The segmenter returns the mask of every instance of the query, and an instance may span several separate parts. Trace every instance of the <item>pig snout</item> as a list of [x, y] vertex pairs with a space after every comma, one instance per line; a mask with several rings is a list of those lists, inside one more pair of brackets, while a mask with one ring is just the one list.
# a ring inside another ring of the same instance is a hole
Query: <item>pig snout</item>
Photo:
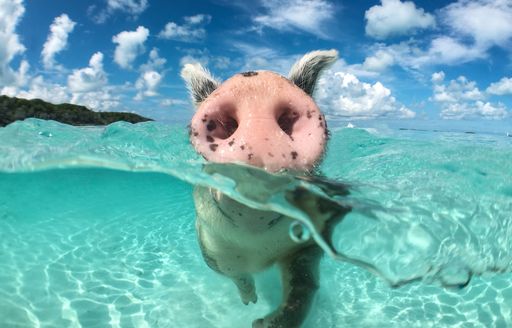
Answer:
[[218, 87], [198, 108], [191, 122], [191, 141], [196, 150], [209, 161], [222, 163], [237, 162], [260, 167], [271, 172], [287, 169], [303, 171], [311, 171], [320, 160], [326, 144], [327, 134], [325, 119], [311, 97], [298, 87], [282, 76], [269, 72], [251, 72], [251, 74], [237, 74]]

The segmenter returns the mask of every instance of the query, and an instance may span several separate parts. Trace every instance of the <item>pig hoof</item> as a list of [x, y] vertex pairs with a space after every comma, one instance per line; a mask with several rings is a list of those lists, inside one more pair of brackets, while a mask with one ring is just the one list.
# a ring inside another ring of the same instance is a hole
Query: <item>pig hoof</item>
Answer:
[[242, 301], [245, 305], [247, 305], [252, 302], [253, 303], [255, 304], [257, 301], [257, 296], [254, 290], [251, 291], [251, 292], [244, 294], [240, 294]]

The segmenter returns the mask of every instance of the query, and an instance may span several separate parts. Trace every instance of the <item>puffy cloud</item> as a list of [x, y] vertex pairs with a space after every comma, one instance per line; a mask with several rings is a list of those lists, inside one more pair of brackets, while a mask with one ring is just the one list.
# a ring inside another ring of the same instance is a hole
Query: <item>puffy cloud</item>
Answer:
[[306, 32], [322, 38], [328, 38], [328, 34], [325, 30], [325, 24], [333, 18], [335, 11], [335, 6], [326, 0], [309, 1], [307, 0], [263, 0], [262, 5], [268, 13], [261, 15], [257, 15], [253, 19], [258, 29], [265, 27], [289, 32], [298, 31]]
[[103, 69], [103, 54], [100, 52], [96, 52], [90, 59], [88, 67], [75, 70], [73, 72], [68, 78], [68, 85], [71, 92], [76, 93], [82, 93], [94, 91], [99, 89], [107, 84], [107, 78], [106, 74]]
[[439, 104], [441, 108], [440, 116], [445, 119], [460, 119], [473, 118], [496, 119], [502, 119], [508, 116], [507, 108], [501, 103], [494, 104], [485, 101], [486, 96], [485, 93], [481, 92], [474, 81], [469, 81], [466, 77], [462, 76], [445, 83], [445, 75], [443, 71], [432, 74], [433, 89], [434, 93], [431, 100]]
[[512, 94], [512, 78], [503, 77], [500, 81], [492, 83], [491, 84], [487, 89], [486, 91], [490, 94], [497, 95], [503, 95]]
[[384, 50], [378, 50], [374, 55], [366, 58], [363, 64], [363, 68], [372, 71], [383, 71], [394, 64], [395, 62], [393, 55], [389, 52]]
[[143, 71], [158, 69], [162, 68], [165, 64], [166, 63], [166, 59], [160, 57], [157, 48], [153, 48], [150, 52], [148, 62], [142, 65], [141, 64], [140, 70]]
[[[406, 68], [419, 69], [425, 66], [445, 64], [450, 65], [458, 65], [489, 57], [489, 50], [495, 46], [509, 49], [512, 41], [512, 2], [504, 0], [459, 0], [439, 10], [439, 22], [444, 29], [444, 34], [439, 34], [426, 41], [418, 41], [413, 39], [388, 46], [378, 45], [379, 49], [387, 52], [393, 56], [395, 63]], [[399, 0], [383, 0], [390, 1], [395, 3]]]
[[135, 88], [137, 89], [137, 93], [134, 99], [137, 100], [141, 100], [145, 97], [152, 97], [158, 95], [157, 90], [163, 78], [163, 73], [158, 72], [157, 70], [162, 69], [166, 62], [166, 60], [160, 57], [159, 58], [158, 49], [154, 48], [150, 51], [148, 62], [140, 66], [141, 73], [135, 84]]
[[131, 65], [138, 55], [142, 54], [145, 50], [144, 43], [147, 39], [149, 35], [149, 30], [143, 26], [139, 26], [135, 31], [125, 31], [121, 32], [113, 37], [112, 41], [117, 44], [114, 54], [114, 61], [121, 67], [126, 69], [131, 68]]
[[441, 65], [460, 65], [477, 59], [481, 59], [487, 56], [485, 49], [469, 46], [451, 37], [443, 36], [439, 36], [430, 41], [427, 46], [423, 43], [413, 40], [404, 41], [397, 44], [387, 45], [379, 44], [374, 47], [376, 55], [370, 57], [377, 63], [383, 61], [384, 65], [386, 57], [379, 58], [376, 54], [380, 53], [389, 55], [393, 59], [393, 63], [408, 69], [419, 70], [426, 66]]
[[471, 37], [475, 42], [477, 46], [486, 48], [486, 49], [494, 45], [503, 46], [507, 46], [512, 36], [512, 2], [507, 0], [460, 0], [449, 5], [442, 10], [441, 15], [444, 23], [451, 28], [452, 31], [458, 35]]
[[492, 104], [488, 102], [478, 101], [472, 103], [452, 103], [442, 108], [442, 110], [440, 114], [442, 118], [447, 119], [465, 119], [469, 118], [500, 119], [504, 119], [509, 115], [505, 106], [500, 103], [496, 104]]
[[82, 93], [74, 93], [71, 98], [70, 103], [85, 106], [91, 109], [98, 111], [108, 111], [117, 108], [121, 104], [119, 96], [113, 96], [112, 93], [117, 88], [113, 87], [107, 87], [100, 90]]
[[0, 86], [15, 84], [22, 82], [19, 77], [25, 74], [24, 70], [28, 69], [28, 62], [22, 62], [18, 72], [16, 72], [11, 68], [10, 64], [14, 57], [21, 54], [25, 51], [25, 47], [20, 43], [18, 34], [15, 31], [16, 27], [24, 13], [25, 9], [21, 0], [12, 0], [8, 1], [0, 1], [0, 44], [3, 46], [0, 46]]
[[438, 83], [444, 81], [445, 75], [446, 74], [442, 71], [438, 72], [436, 72], [432, 74], [431, 81], [434, 83]]
[[21, 98], [32, 99], [38, 98], [48, 102], [55, 103], [62, 103], [69, 102], [70, 96], [67, 90], [67, 88], [58, 84], [52, 83], [45, 81], [42, 76], [37, 76], [31, 80], [28, 90], [24, 90], [20, 91], [13, 95]]
[[53, 22], [50, 26], [50, 33], [47, 38], [46, 42], [44, 43], [42, 52], [41, 54], [43, 62], [45, 68], [49, 69], [55, 67], [55, 55], [65, 49], [67, 45], [68, 40], [68, 36], [73, 30], [76, 24], [76, 23], [69, 18], [66, 14], [62, 14], [62, 15], [55, 18]]
[[135, 86], [138, 92], [134, 99], [137, 100], [141, 100], [145, 97], [150, 97], [158, 95], [157, 89], [162, 79], [162, 75], [155, 71], [151, 70], [149, 71], [143, 72], [139, 78], [136, 82]]
[[362, 82], [354, 75], [349, 73], [339, 72], [333, 73], [328, 70], [319, 81], [316, 89], [315, 98], [320, 107], [329, 114], [334, 116], [353, 119], [366, 119], [382, 117], [407, 118], [415, 117], [415, 113], [396, 101], [396, 99], [391, 95], [391, 91], [379, 82], [373, 84]]
[[435, 20], [433, 16], [420, 8], [416, 8], [415, 3], [408, 1], [402, 2], [399, 0], [381, 0], [381, 5], [376, 5], [372, 7], [365, 12], [366, 26], [366, 34], [377, 39], [385, 39], [391, 36], [410, 34], [416, 30], [429, 28], [435, 26]]
[[211, 16], [199, 14], [201, 15], [198, 15], [186, 17], [184, 19], [186, 23], [181, 26], [173, 22], [170, 22], [166, 24], [163, 30], [159, 33], [158, 37], [165, 39], [169, 39], [187, 42], [199, 41], [205, 38], [206, 34], [206, 30], [202, 27], [200, 25], [208, 24], [211, 20]]
[[441, 75], [444, 80], [444, 72], [441, 72], [432, 74], [432, 81], [435, 82], [434, 87], [434, 94], [433, 99], [437, 102], [451, 102], [472, 101], [484, 99], [485, 95], [481, 92], [474, 81], [469, 81], [466, 77], [462, 76], [459, 77], [455, 80], [451, 80], [448, 85], [442, 84], [443, 80], [440, 80]]

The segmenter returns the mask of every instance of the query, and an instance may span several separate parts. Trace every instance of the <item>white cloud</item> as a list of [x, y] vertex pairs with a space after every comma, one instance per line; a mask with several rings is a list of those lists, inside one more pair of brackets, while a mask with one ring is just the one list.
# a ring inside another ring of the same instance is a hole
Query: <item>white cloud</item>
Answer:
[[417, 59], [418, 63], [422, 63], [433, 64], [437, 63], [442, 64], [463, 64], [486, 56], [485, 49], [466, 45], [451, 37], [444, 36], [432, 39], [431, 45], [427, 53]]
[[137, 100], [141, 100], [145, 97], [152, 97], [158, 95], [157, 90], [165, 74], [156, 71], [162, 69], [166, 62], [164, 58], [159, 57], [158, 49], [154, 48], [150, 52], [148, 62], [140, 66], [140, 71], [141, 73], [135, 84], [135, 88], [137, 89], [137, 93], [134, 99]]
[[258, 15], [253, 19], [257, 29], [261, 29], [265, 27], [287, 32], [302, 31], [315, 35], [322, 38], [328, 38], [328, 34], [325, 25], [333, 18], [335, 11], [335, 6], [326, 0], [318, 0], [314, 1], [302, 0], [262, 0], [262, 6], [266, 9], [266, 14], [262, 15]]
[[116, 87], [107, 87], [100, 90], [83, 93], [74, 93], [70, 99], [70, 103], [85, 106], [91, 109], [98, 111], [108, 111], [117, 108], [121, 104], [119, 96], [113, 96], [111, 92], [116, 92]]
[[188, 24], [193, 25], [197, 25], [203, 23], [208, 24], [211, 20], [211, 16], [209, 15], [202, 14], [198, 14], [193, 16], [184, 17], [185, 22]]
[[23, 90], [16, 93], [15, 96], [22, 98], [29, 99], [33, 99], [37, 98], [49, 102], [59, 104], [57, 103], [62, 103], [69, 102], [70, 96], [67, 90], [67, 88], [58, 84], [52, 83], [45, 81], [42, 76], [37, 76], [31, 80], [30, 85], [28, 90]]
[[363, 68], [372, 71], [383, 71], [394, 64], [395, 60], [393, 56], [390, 52], [383, 50], [378, 50], [374, 55], [366, 58], [363, 64]]
[[121, 32], [113, 37], [112, 41], [117, 44], [114, 55], [114, 61], [121, 67], [126, 69], [131, 68], [131, 66], [136, 57], [141, 54], [145, 51], [144, 44], [149, 35], [149, 30], [143, 26], [139, 26], [135, 31], [125, 31]]
[[208, 24], [211, 20], [211, 16], [199, 14], [194, 16], [185, 17], [184, 19], [186, 23], [183, 25], [179, 25], [174, 22], [168, 22], [165, 26], [163, 30], [158, 34], [159, 37], [165, 39], [169, 39], [187, 42], [191, 42], [203, 40], [206, 35], [206, 31], [201, 25]]
[[439, 73], [434, 73], [431, 80], [435, 82], [434, 87], [434, 94], [433, 99], [437, 102], [451, 102], [472, 101], [481, 100], [485, 98], [485, 96], [479, 89], [474, 81], [469, 81], [466, 77], [462, 76], [459, 77], [455, 80], [451, 80], [448, 85], [442, 84], [443, 80], [439, 80], [441, 73], [444, 79], [444, 71]]
[[414, 112], [397, 102], [395, 98], [391, 95], [391, 91], [379, 82], [373, 84], [362, 82], [354, 75], [349, 73], [339, 72], [333, 73], [329, 71], [319, 80], [314, 98], [322, 109], [329, 114], [338, 117], [354, 119], [366, 119], [382, 117], [407, 118], [411, 118], [415, 116]]
[[446, 74], [442, 71], [438, 72], [436, 72], [432, 74], [431, 81], [434, 83], [439, 83], [443, 81], [444, 81], [445, 75]]
[[148, 0], [107, 0], [107, 5], [110, 10], [114, 11], [116, 10], [128, 13], [134, 15], [138, 15], [145, 11], [148, 5]]
[[503, 95], [512, 94], [512, 78], [503, 77], [500, 81], [492, 83], [491, 84], [487, 89], [487, 93], [495, 95]]
[[378, 44], [373, 47], [376, 54], [380, 52], [389, 55], [381, 58], [376, 55], [369, 57], [375, 60], [376, 63], [382, 63], [383, 68], [386, 63], [385, 59], [390, 57], [393, 59], [393, 63], [407, 69], [420, 70], [425, 66], [442, 65], [460, 65], [478, 59], [482, 59], [487, 56], [485, 49], [469, 46], [451, 37], [443, 36], [439, 36], [430, 41], [428, 45], [415, 40], [404, 41], [397, 44], [388, 45]]
[[435, 26], [435, 20], [433, 16], [420, 8], [416, 8], [415, 3], [408, 1], [402, 2], [399, 0], [381, 0], [381, 5], [376, 5], [372, 7], [365, 12], [365, 18], [367, 22], [365, 30], [367, 35], [379, 39], [385, 39], [391, 36], [402, 35], [406, 35], [416, 31], [416, 30], [430, 28]]
[[445, 24], [450, 27], [452, 31], [458, 35], [471, 37], [478, 47], [488, 48], [494, 45], [505, 47], [512, 37], [512, 2], [508, 0], [460, 0], [451, 4], [444, 8], [441, 15]]
[[135, 86], [138, 91], [134, 99], [137, 100], [141, 100], [145, 97], [150, 97], [158, 95], [157, 89], [162, 79], [162, 75], [155, 71], [151, 70], [142, 73], [138, 80], [136, 81]]
[[166, 59], [160, 57], [157, 48], [153, 48], [150, 52], [148, 62], [142, 65], [141, 64], [140, 70], [144, 71], [163, 68], [162, 67], [166, 64]]
[[90, 59], [88, 67], [75, 70], [73, 72], [68, 78], [68, 86], [71, 92], [76, 93], [85, 93], [98, 90], [107, 84], [107, 77], [105, 72], [103, 69], [103, 54], [100, 52], [96, 52]]
[[107, 8], [96, 10], [98, 9], [96, 5], [91, 5], [87, 10], [87, 15], [95, 22], [99, 24], [105, 23], [106, 21], [113, 13], [118, 12], [125, 13], [129, 15], [133, 18], [137, 18], [140, 14], [146, 10], [148, 6], [148, 0], [107, 0]]
[[65, 49], [67, 45], [68, 40], [68, 36], [73, 30], [76, 24], [76, 23], [69, 18], [66, 14], [62, 14], [54, 19], [53, 23], [50, 26], [50, 33], [47, 38], [46, 42], [44, 43], [43, 48], [41, 55], [43, 61], [44, 67], [48, 69], [53, 68], [59, 68], [55, 64], [55, 55]]
[[439, 104], [441, 108], [440, 116], [445, 119], [460, 119], [473, 118], [496, 119], [502, 119], [508, 116], [507, 108], [503, 104], [499, 103], [495, 104], [485, 101], [486, 96], [485, 93], [481, 92], [474, 81], [470, 81], [464, 76], [459, 77], [446, 83], [444, 72], [440, 71], [432, 74], [433, 90], [434, 94], [431, 100]]
[[[443, 34], [437, 34], [429, 39], [419, 40], [412, 39], [388, 46], [380, 44], [377, 48], [385, 51], [393, 56], [395, 63], [407, 69], [418, 70], [425, 66], [436, 65], [459, 65], [478, 60], [489, 58], [489, 50], [493, 47], [501, 47], [509, 50], [512, 42], [512, 2], [507, 0], [459, 0], [439, 10], [438, 21], [443, 29]], [[384, 0], [396, 3], [398, 0]]]
[[24, 70], [28, 69], [28, 63], [23, 61], [19, 68], [18, 72], [16, 72], [11, 68], [10, 64], [14, 57], [21, 54], [25, 51], [25, 47], [20, 43], [18, 34], [15, 31], [16, 27], [25, 11], [22, 0], [12, 0], [10, 1], [0, 1], [0, 82], [0, 86], [4, 86], [14, 84], [18, 84], [22, 82], [19, 77], [25, 74]]
[[504, 119], [509, 115], [505, 106], [500, 103], [496, 104], [492, 104], [488, 102], [478, 101], [473, 103], [452, 103], [442, 108], [442, 110], [440, 114], [442, 118], [447, 119], [465, 119], [470, 118], [499, 119]]

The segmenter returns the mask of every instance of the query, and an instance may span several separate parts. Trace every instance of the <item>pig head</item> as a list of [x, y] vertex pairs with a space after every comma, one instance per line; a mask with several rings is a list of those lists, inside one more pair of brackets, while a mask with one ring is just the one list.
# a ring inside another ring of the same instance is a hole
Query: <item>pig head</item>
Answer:
[[190, 125], [191, 131], [191, 141], [196, 150], [209, 161], [218, 162], [239, 162], [260, 167], [272, 172], [284, 169], [299, 171], [310, 171], [322, 158], [327, 139], [327, 129], [324, 117], [311, 97], [320, 72], [337, 58], [337, 51], [315, 51], [306, 55], [293, 66], [287, 78], [269, 71], [253, 71], [237, 74], [222, 84], [215, 80], [207, 70], [198, 65], [187, 64], [181, 74], [187, 82], [197, 108]]

